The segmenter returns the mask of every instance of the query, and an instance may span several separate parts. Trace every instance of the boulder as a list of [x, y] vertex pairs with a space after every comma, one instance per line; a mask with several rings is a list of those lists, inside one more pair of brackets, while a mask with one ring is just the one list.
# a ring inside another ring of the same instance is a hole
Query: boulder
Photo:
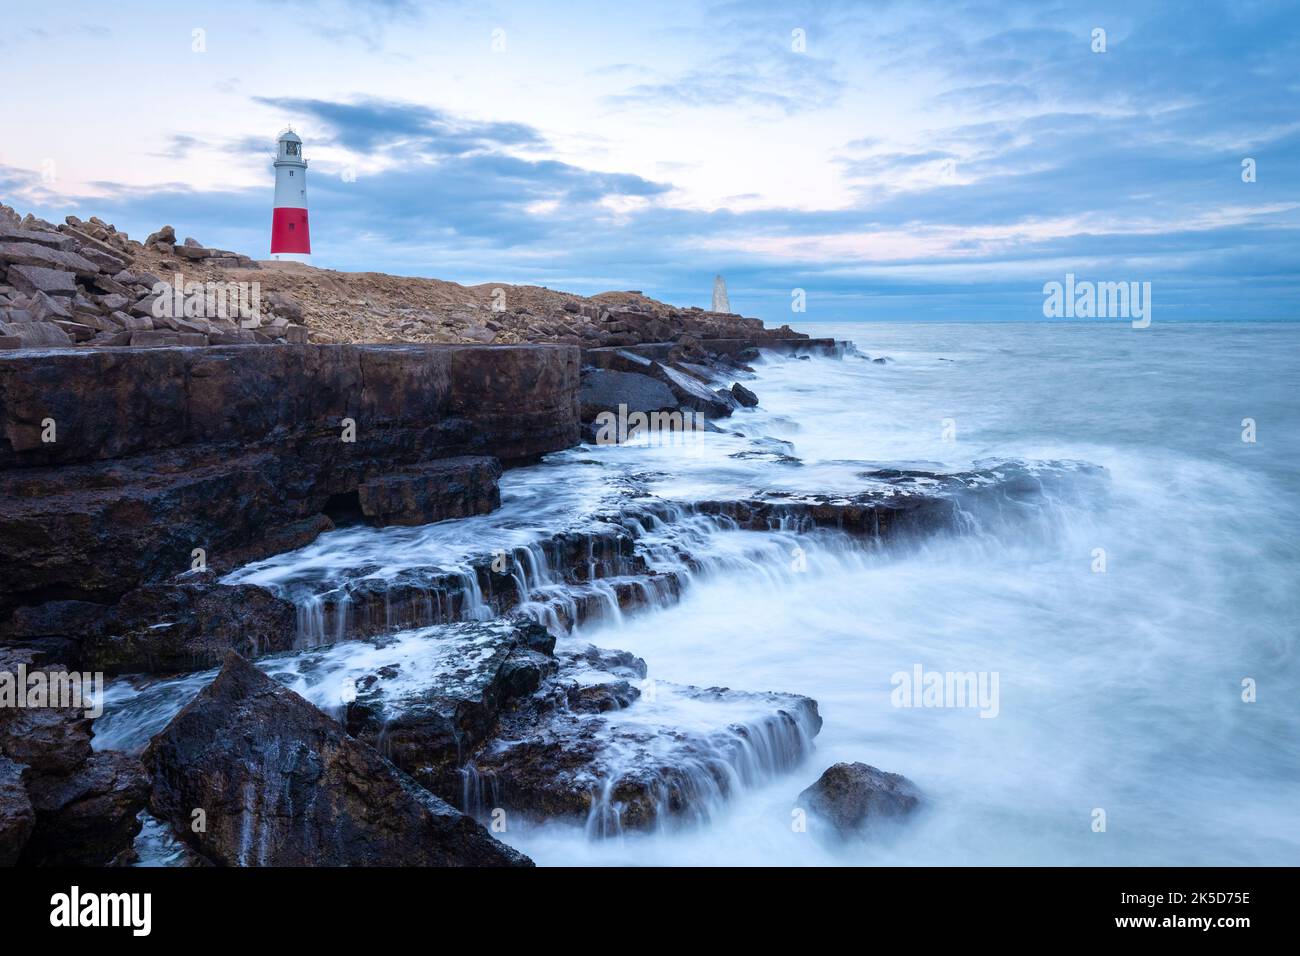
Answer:
[[755, 393], [739, 383], [733, 383], [730, 390], [732, 395], [741, 406], [746, 407], [754, 407], [758, 405], [759, 400]]
[[49, 232], [34, 230], [27, 230], [0, 223], [0, 243], [30, 243], [45, 246], [54, 250], [76, 252], [78, 243], [74, 239], [55, 232]]
[[38, 293], [69, 298], [77, 293], [76, 276], [73, 272], [31, 265], [10, 265], [7, 274], [7, 282], [16, 289], [31, 295]]
[[[153, 776], [150, 810], [207, 861], [222, 865], [295, 866], [369, 866], [530, 865], [530, 860], [493, 838], [482, 826], [423, 789], [370, 747], [350, 737], [331, 718], [232, 652], [217, 677], [150, 742], [143, 759]], [[205, 810], [206, 826], [196, 833], [191, 825], [194, 808]]]
[[139, 815], [145, 806], [149, 790], [149, 783], [138, 758], [116, 751], [104, 751], [93, 754], [78, 770], [62, 777], [37, 779], [29, 784], [29, 791], [36, 818], [36, 824], [22, 856], [22, 863], [43, 866], [105, 866], [129, 850], [141, 826]]
[[128, 308], [131, 303], [127, 296], [116, 293], [109, 293], [99, 297], [99, 302], [103, 309], [111, 313], [123, 311]]
[[620, 406], [624, 406], [627, 413], [635, 412], [676, 411], [679, 404], [673, 393], [663, 382], [642, 373], [597, 369], [592, 369], [583, 374], [578, 396], [582, 422], [593, 422], [602, 411], [618, 414]]
[[270, 311], [277, 313], [284, 316], [294, 323], [300, 323], [303, 314], [300, 304], [287, 294], [273, 290], [269, 290], [264, 295], [264, 300]]
[[92, 325], [74, 321], [54, 320], [53, 324], [62, 330], [76, 342], [84, 342], [94, 338], [98, 330]]
[[370, 479], [357, 487], [360, 509], [372, 525], [417, 525], [491, 512], [500, 506], [499, 478], [502, 472], [500, 462], [491, 457], [466, 456], [457, 458], [437, 460]]
[[79, 248], [79, 254], [94, 264], [100, 272], [111, 276], [123, 270], [128, 263], [118, 255], [112, 254], [100, 247], [84, 244]]
[[27, 309], [29, 316], [29, 321], [48, 322], [60, 320], [67, 321], [71, 320], [73, 315], [68, 306], [69, 299], [62, 297], [54, 298], [42, 291], [38, 291], [32, 295]]
[[175, 229], [169, 225], [164, 225], [160, 230], [149, 235], [144, 242], [146, 246], [154, 247], [166, 253], [172, 253], [176, 240]]
[[679, 405], [701, 413], [710, 418], [726, 417], [731, 415], [736, 405], [735, 401], [719, 395], [693, 376], [669, 364], [655, 363], [652, 373], [667, 385]]
[[826, 821], [841, 837], [864, 833], [878, 820], [908, 816], [922, 805], [922, 794], [912, 782], [899, 774], [889, 773], [862, 763], [839, 763], [828, 768], [815, 783], [799, 795], [795, 806]]
[[0, 334], [16, 337], [23, 343], [22, 348], [45, 348], [71, 346], [73, 342], [66, 332], [53, 323], [40, 321], [30, 321], [21, 323], [0, 324]]
[[[79, 278], [93, 278], [100, 270], [94, 263], [75, 252], [59, 250], [28, 242], [0, 242], [0, 261], [9, 263], [11, 272], [14, 266], [32, 266], [57, 271], [66, 271], [74, 273]], [[16, 285], [11, 278], [9, 284]]]

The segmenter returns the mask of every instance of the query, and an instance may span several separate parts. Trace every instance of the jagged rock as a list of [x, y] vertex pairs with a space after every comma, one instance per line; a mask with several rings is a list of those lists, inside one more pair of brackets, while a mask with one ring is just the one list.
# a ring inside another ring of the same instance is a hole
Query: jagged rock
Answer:
[[735, 406], [734, 401], [724, 398], [690, 375], [670, 365], [655, 363], [652, 374], [666, 384], [679, 404], [684, 407], [701, 413], [710, 418], [726, 417], [731, 415]]
[[[48, 707], [0, 707], [0, 757], [23, 767], [22, 783], [34, 815], [34, 824], [20, 858], [22, 863], [82, 865], [104, 865], [128, 846], [138, 827], [135, 817], [143, 807], [146, 789], [138, 764], [121, 754], [107, 752], [94, 754], [91, 748], [92, 721], [83, 709]], [[26, 666], [29, 677], [36, 671], [67, 672], [62, 663], [36, 664], [32, 652], [0, 646], [0, 672], [17, 673], [19, 665]], [[12, 794], [7, 800], [0, 795], [0, 803], [21, 804]]]
[[[79, 769], [91, 756], [91, 721], [82, 710], [50, 707], [0, 707], [0, 754], [28, 767], [28, 778], [63, 777]], [[0, 671], [16, 674], [20, 664], [27, 667], [29, 674], [39, 668], [33, 664], [35, 657], [31, 652], [14, 648], [0, 648]], [[66, 667], [58, 662], [39, 667], [46, 671], [66, 671]]]
[[653, 702], [624, 675], [591, 673], [592, 662], [564, 654], [559, 672], [528, 700], [503, 713], [494, 735], [470, 755], [466, 769], [439, 782], [447, 791], [465, 794], [466, 809], [478, 811], [498, 806], [543, 819], [562, 817], [585, 821], [589, 834], [606, 835], [663, 825], [673, 818], [705, 821], [730, 794], [737, 780], [749, 786], [794, 767], [806, 757], [822, 724], [815, 701], [798, 695], [741, 692], [723, 688], [698, 688], [655, 681]]
[[271, 310], [286, 317], [296, 324], [302, 320], [302, 307], [296, 300], [282, 292], [271, 290], [265, 293], [264, 300]]
[[75, 240], [60, 233], [21, 229], [10, 225], [0, 224], [0, 243], [31, 243], [66, 252], [76, 252], [77, 244]]
[[71, 346], [73, 342], [66, 332], [53, 323], [34, 320], [20, 323], [0, 324], [0, 334], [18, 338], [25, 349]]
[[[232, 653], [217, 677], [152, 740], [143, 759], [153, 776], [150, 809], [206, 860], [222, 865], [427, 866], [464, 865], [529, 865], [527, 858], [496, 840], [477, 823], [418, 786], [370, 747], [352, 738], [316, 708]], [[205, 831], [196, 834], [190, 824], [194, 808], [205, 809]]]
[[15, 865], [32, 832], [36, 820], [30, 799], [22, 782], [23, 765], [14, 762], [0, 755], [0, 867], [9, 867]]
[[0, 334], [0, 349], [16, 349], [24, 347], [22, 339], [15, 335]]
[[24, 864], [48, 866], [105, 866], [129, 848], [141, 825], [138, 816], [145, 806], [149, 789], [149, 782], [138, 759], [116, 751], [94, 753], [78, 770], [62, 777], [40, 779], [29, 783], [29, 791], [37, 822], [20, 860]]
[[40, 291], [33, 294], [30, 299], [28, 307], [30, 321], [37, 321], [41, 322], [72, 319], [72, 314], [67, 307], [67, 298], [52, 298], [44, 292]]
[[744, 407], [754, 407], [759, 404], [759, 400], [755, 393], [739, 383], [733, 383], [730, 391], [738, 403]]
[[491, 512], [500, 506], [499, 480], [502, 466], [495, 458], [467, 456], [430, 462], [368, 480], [357, 487], [361, 511], [371, 523], [379, 526], [394, 525], [415, 525]]
[[[9, 263], [11, 273], [14, 266], [27, 266], [74, 273], [79, 278], [92, 278], [100, 272], [96, 265], [76, 252], [64, 251], [28, 242], [0, 243], [0, 261]], [[13, 280], [9, 278], [9, 284], [18, 286]]]
[[888, 773], [862, 763], [839, 763], [828, 768], [815, 783], [800, 794], [795, 805], [828, 822], [841, 837], [863, 833], [879, 820], [905, 816], [915, 811], [922, 803], [922, 795], [912, 782], [899, 774]]
[[73, 296], [77, 293], [76, 277], [73, 272], [30, 265], [10, 265], [7, 274], [7, 281], [15, 288], [30, 295], [40, 294], [65, 297]]
[[[556, 667], [551, 657], [556, 640], [542, 626], [529, 622], [496, 621], [487, 623], [468, 622], [438, 627], [410, 640], [419, 641], [422, 653], [418, 662], [396, 663], [357, 681], [357, 699], [347, 705], [344, 718], [348, 732], [381, 748], [397, 765], [420, 779], [431, 779], [455, 772], [467, 753], [486, 739], [502, 710], [536, 690], [541, 680]], [[374, 642], [380, 646], [395, 639], [382, 637]]]
[[79, 250], [79, 254], [94, 264], [101, 273], [105, 273], [109, 276], [123, 270], [127, 264], [125, 260], [102, 249], [92, 245], [82, 244]]
[[164, 225], [160, 230], [149, 235], [144, 242], [146, 246], [153, 247], [169, 254], [173, 251], [176, 240], [175, 229], [169, 225]]
[[75, 321], [56, 320], [52, 323], [61, 329], [76, 342], [84, 342], [94, 338], [98, 330], [93, 326]]
[[581, 421], [591, 422], [602, 412], [618, 413], [621, 404], [627, 413], [635, 412], [672, 411], [677, 409], [678, 403], [671, 390], [662, 382], [641, 373], [594, 369], [583, 373], [579, 395]]

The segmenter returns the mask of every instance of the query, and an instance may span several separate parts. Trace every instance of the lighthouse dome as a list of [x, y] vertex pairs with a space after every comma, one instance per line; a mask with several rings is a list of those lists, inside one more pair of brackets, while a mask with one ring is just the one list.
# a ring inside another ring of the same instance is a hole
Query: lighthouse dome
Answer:
[[277, 142], [277, 165], [285, 163], [306, 165], [302, 157], [302, 139], [291, 129], [287, 128], [278, 135]]

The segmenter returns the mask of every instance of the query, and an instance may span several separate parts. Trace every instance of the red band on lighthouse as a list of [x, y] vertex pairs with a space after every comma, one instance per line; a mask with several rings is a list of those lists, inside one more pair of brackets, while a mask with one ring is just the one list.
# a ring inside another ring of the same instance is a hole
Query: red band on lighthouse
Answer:
[[307, 209], [275, 208], [273, 215], [271, 250], [272, 255], [288, 253], [310, 255], [310, 245]]
[[274, 166], [276, 175], [274, 208], [270, 251], [273, 259], [292, 259], [304, 261], [311, 255], [306, 195], [306, 178], [307, 162], [303, 157], [301, 137], [287, 128], [278, 138], [277, 156]]

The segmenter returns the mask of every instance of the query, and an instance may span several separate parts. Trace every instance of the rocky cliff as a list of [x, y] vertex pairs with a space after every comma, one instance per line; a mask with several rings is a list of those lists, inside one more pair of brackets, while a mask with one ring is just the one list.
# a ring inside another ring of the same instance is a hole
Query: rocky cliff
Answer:
[[[493, 506], [498, 468], [484, 457], [514, 464], [572, 445], [578, 441], [578, 349], [562, 346], [475, 347], [290, 345], [276, 348], [29, 350], [0, 353], [0, 524], [0, 621], [24, 609], [7, 627], [11, 640], [33, 641], [91, 634], [87, 605], [108, 606], [133, 590], [197, 570], [222, 569], [305, 542], [331, 525], [334, 516], [384, 523], [437, 520]], [[135, 596], [143, 616], [157, 608]], [[186, 642], [174, 633], [168, 646], [183, 648]]]

